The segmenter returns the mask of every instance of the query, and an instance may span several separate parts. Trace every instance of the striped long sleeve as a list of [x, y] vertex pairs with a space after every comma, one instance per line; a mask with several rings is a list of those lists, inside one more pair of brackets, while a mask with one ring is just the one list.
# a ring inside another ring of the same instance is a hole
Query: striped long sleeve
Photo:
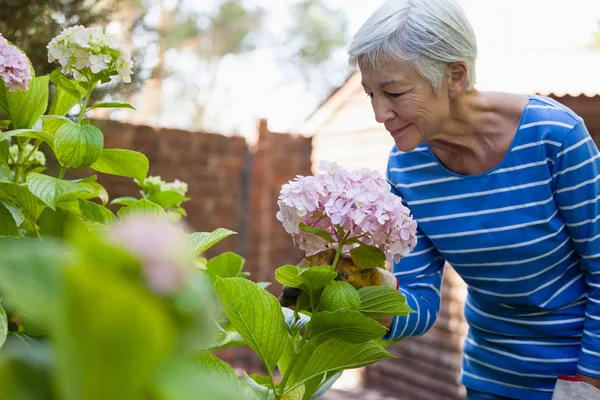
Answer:
[[[600, 220], [600, 154], [584, 125], [580, 121], [566, 137], [556, 159], [553, 175], [554, 194], [560, 213], [565, 221], [572, 241], [581, 259], [579, 267], [584, 275], [587, 286], [587, 299], [583, 335], [577, 370], [586, 375], [600, 378]], [[557, 297], [563, 291], [568, 289], [567, 285], [557, 291]], [[574, 278], [568, 285], [576, 283]]]
[[[399, 290], [406, 298], [408, 305], [416, 312], [403, 317], [395, 317], [391, 328], [386, 339], [421, 335], [431, 328], [436, 320], [440, 310], [441, 300], [441, 290], [444, 260], [428, 238], [417, 227], [417, 245], [413, 251], [399, 262], [393, 265], [393, 272], [400, 284]], [[393, 189], [396, 194], [401, 196], [398, 191]]]

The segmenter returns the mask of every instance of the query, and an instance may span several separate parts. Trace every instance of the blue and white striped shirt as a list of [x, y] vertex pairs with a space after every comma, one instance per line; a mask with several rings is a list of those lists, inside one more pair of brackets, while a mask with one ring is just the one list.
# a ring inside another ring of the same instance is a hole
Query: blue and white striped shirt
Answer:
[[440, 308], [441, 287], [444, 262], [449, 262], [466, 282], [468, 289], [465, 311], [469, 332], [465, 343], [462, 380], [465, 386], [479, 391], [520, 399], [550, 399], [557, 375], [574, 375], [577, 371], [593, 377], [600, 377], [600, 155], [581, 118], [567, 108], [546, 97], [531, 95], [509, 151], [496, 167], [485, 173], [469, 176], [453, 173], [438, 162], [428, 145], [421, 145], [411, 152], [401, 153], [395, 147], [390, 156], [387, 174], [393, 191], [404, 199], [418, 223], [418, 244], [413, 252], [394, 266], [394, 272], [410, 306], [418, 312], [394, 320], [390, 337], [416, 336], [425, 333], [434, 323]]

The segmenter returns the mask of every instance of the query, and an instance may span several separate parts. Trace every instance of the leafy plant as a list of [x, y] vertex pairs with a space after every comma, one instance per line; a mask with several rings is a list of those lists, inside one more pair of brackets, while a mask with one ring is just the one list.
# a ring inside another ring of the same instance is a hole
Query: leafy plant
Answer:
[[[384, 254], [378, 247], [362, 242], [368, 233], [352, 237], [339, 223], [330, 231], [304, 223], [300, 229], [338, 250], [333, 265], [302, 268], [286, 264], [274, 273], [279, 282], [302, 291], [295, 309], [282, 308], [277, 299], [263, 288], [268, 284], [249, 281], [242, 257], [229, 251], [207, 260], [204, 251], [235, 232], [225, 229], [187, 234], [174, 221], [186, 215], [181, 205], [186, 200], [187, 184], [177, 181], [166, 183], [159, 177], [147, 177], [149, 162], [144, 154], [130, 150], [104, 148], [104, 135], [85, 115], [94, 108], [132, 107], [121, 103], [88, 103], [94, 89], [117, 75], [128, 82], [132, 62], [112, 37], [99, 30], [76, 27], [66, 30], [49, 43], [50, 54], [63, 68], [37, 78], [16, 48], [0, 40], [0, 46], [10, 46], [12, 68], [22, 69], [0, 77], [0, 107], [8, 119], [0, 121], [0, 284], [0, 399], [32, 398], [46, 400], [105, 399], [176, 400], [203, 397], [225, 399], [314, 399], [330, 387], [344, 369], [357, 368], [390, 357], [379, 342], [386, 329], [374, 319], [411, 312], [401, 294], [391, 287], [369, 287], [357, 290], [348, 283], [336, 281], [335, 265], [347, 246], [356, 264], [365, 270], [382, 265]], [[248, 345], [264, 362], [267, 375], [236, 375], [233, 368], [213, 355], [215, 350], [238, 345]], [[141, 199], [121, 197], [110, 202], [109, 194], [93, 175], [78, 179], [66, 179], [69, 169], [87, 170], [133, 178], [140, 188]], [[57, 177], [45, 174], [41, 145], [47, 146], [61, 166]], [[399, 230], [398, 246], [385, 242], [392, 252], [402, 252], [411, 245], [411, 221]], [[76, 105], [80, 108], [77, 118], [64, 117]], [[116, 215], [105, 206], [110, 203], [122, 205]], [[55, 85], [55, 94], [49, 103], [49, 84]]]

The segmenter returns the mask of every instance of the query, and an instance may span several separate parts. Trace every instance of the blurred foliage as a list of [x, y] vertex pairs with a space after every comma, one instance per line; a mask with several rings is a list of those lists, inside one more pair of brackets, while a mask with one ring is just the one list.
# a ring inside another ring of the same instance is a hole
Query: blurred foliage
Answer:
[[339, 48], [345, 44], [347, 31], [347, 24], [345, 18], [341, 16], [339, 12], [327, 7], [322, 0], [302, 0], [294, 6], [295, 10], [294, 14], [297, 18], [290, 32], [292, 38], [297, 38], [300, 42], [300, 47], [298, 51], [298, 55], [301, 60], [312, 65], [317, 65], [327, 60], [335, 49]]
[[91, 26], [96, 25], [102, 25], [109, 21], [115, 10], [117, 0], [104, 0], [100, 1], [78, 0], [0, 0], [0, 32], [7, 39], [22, 49], [29, 57], [35, 70], [38, 75], [45, 75], [56, 69], [56, 65], [49, 64], [46, 47], [50, 40], [65, 28], [75, 25]]

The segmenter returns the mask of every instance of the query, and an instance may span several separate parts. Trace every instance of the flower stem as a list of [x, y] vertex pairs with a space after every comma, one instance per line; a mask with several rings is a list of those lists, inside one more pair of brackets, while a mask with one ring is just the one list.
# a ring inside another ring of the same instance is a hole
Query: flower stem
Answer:
[[275, 394], [276, 399], [280, 398], [279, 397], [277, 393], [276, 386], [274, 379], [273, 372], [270, 368], [267, 368], [271, 384], [273, 388], [273, 390]]
[[93, 84], [90, 84], [90, 86], [84, 99], [84, 101], [77, 120], [77, 123], [80, 124], [82, 120], [86, 110], [93, 90], [97, 84], [97, 82]]
[[18, 139], [17, 137], [18, 154], [17, 161], [15, 164], [16, 169], [15, 172], [15, 183], [20, 184], [22, 179], [22, 177], [24, 170], [24, 156], [25, 148], [22, 144], [19, 137]]
[[61, 167], [58, 177], [59, 179], [63, 179], [66, 171], [67, 169], [67, 168], [61, 165]]
[[308, 334], [306, 331], [300, 343], [293, 359], [289, 365], [287, 370], [283, 377], [283, 378], [280, 384], [280, 394], [276, 396], [276, 399], [280, 399], [282, 397], [286, 394], [285, 390], [285, 386], [291, 374], [296, 363], [297, 362], [306, 342], [308, 339]]
[[35, 144], [32, 150], [26, 155], [24, 159], [24, 163], [26, 164], [29, 162], [30, 158], [39, 148], [42, 142], [40, 139], [36, 140]]
[[342, 251], [344, 244], [344, 238], [340, 238], [340, 240], [337, 247], [335, 257], [332, 263], [333, 268], [335, 269], [339, 260], [341, 256]]

